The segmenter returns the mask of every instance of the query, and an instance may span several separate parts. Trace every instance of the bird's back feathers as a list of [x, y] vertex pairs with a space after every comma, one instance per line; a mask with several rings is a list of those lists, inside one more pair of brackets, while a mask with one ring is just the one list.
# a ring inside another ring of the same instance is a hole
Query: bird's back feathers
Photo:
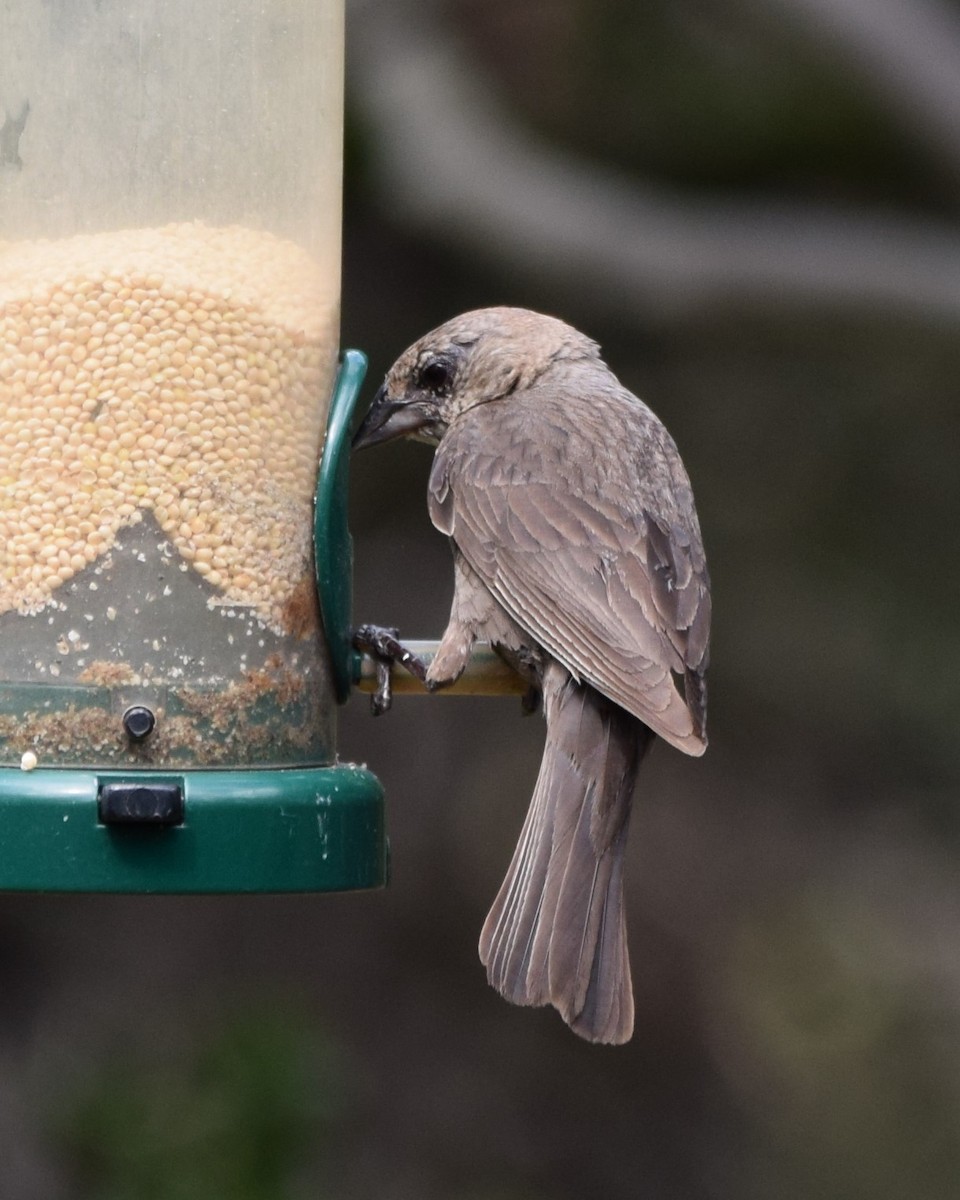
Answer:
[[706, 667], [710, 614], [709, 583], [692, 494], [676, 449], [657, 417], [626, 392], [609, 384], [601, 399], [544, 385], [522, 395], [474, 408], [451, 426], [438, 449], [430, 481], [430, 513], [436, 527], [449, 534], [473, 569], [511, 616], [578, 679], [588, 681], [682, 751], [699, 755], [705, 748]]

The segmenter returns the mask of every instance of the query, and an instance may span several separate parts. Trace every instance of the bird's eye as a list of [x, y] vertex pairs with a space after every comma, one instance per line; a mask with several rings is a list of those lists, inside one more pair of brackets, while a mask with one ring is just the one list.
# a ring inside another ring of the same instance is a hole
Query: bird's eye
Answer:
[[437, 393], [444, 391], [450, 384], [452, 376], [452, 370], [450, 364], [441, 358], [434, 358], [426, 362], [420, 369], [417, 379], [417, 385], [421, 389]]

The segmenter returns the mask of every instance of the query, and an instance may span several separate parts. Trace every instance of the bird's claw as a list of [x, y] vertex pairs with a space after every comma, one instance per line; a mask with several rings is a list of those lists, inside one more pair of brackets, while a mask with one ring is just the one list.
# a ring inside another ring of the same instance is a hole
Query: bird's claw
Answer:
[[371, 698], [371, 711], [375, 717], [388, 711], [392, 703], [391, 668], [397, 662], [422, 683], [429, 688], [426, 677], [426, 666], [422, 660], [399, 641], [399, 629], [367, 624], [359, 627], [354, 631], [352, 642], [355, 649], [366, 654], [375, 661], [377, 674], [377, 687]]
[[521, 698], [521, 708], [524, 715], [530, 715], [534, 714], [539, 710], [542, 698], [542, 694], [540, 689], [536, 684], [531, 684], [524, 693]]

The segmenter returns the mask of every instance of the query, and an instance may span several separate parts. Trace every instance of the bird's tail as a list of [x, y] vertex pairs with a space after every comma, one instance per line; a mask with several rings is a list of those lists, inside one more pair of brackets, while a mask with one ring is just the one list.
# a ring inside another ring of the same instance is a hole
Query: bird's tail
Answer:
[[480, 937], [480, 954], [491, 984], [509, 1001], [523, 1005], [553, 1005], [577, 1034], [594, 1042], [623, 1043], [632, 1035], [634, 1010], [623, 906], [623, 861], [632, 795], [639, 763], [654, 735], [644, 725], [588, 685], [579, 684], [557, 663], [549, 663], [543, 683], [547, 736], [541, 769], [516, 851]]

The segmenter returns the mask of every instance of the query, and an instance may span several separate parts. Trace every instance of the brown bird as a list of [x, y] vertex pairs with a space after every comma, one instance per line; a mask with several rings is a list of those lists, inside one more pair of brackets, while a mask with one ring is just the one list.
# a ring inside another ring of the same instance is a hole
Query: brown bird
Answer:
[[480, 954], [492, 985], [514, 1004], [553, 1005], [576, 1033], [595, 1042], [622, 1043], [631, 1037], [634, 1011], [622, 897], [623, 859], [636, 772], [655, 735], [693, 756], [704, 752], [710, 601], [708, 574], [691, 487], [675, 444], [655, 414], [617, 381], [592, 340], [555, 318], [516, 308], [489, 308], [458, 316], [415, 343], [393, 364], [353, 443], [361, 448], [406, 435], [437, 445], [429, 486], [429, 511], [434, 525], [453, 540], [455, 589], [450, 620], [426, 677], [430, 686], [450, 684], [465, 670], [475, 640], [487, 641], [542, 692], [547, 728], [542, 766], [516, 851], [480, 937]]

